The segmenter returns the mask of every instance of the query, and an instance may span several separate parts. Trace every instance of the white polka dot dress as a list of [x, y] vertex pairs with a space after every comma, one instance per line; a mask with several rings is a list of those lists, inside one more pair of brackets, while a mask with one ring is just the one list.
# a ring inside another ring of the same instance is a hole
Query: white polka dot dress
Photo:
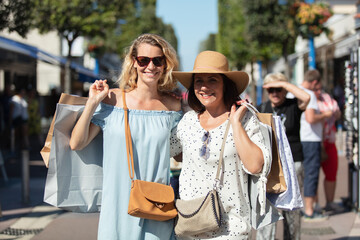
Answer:
[[[228, 120], [216, 128], [208, 131], [202, 128], [198, 119], [198, 113], [191, 111], [184, 115], [177, 128], [176, 135], [174, 134], [171, 140], [171, 151], [175, 152], [179, 152], [182, 146], [183, 159], [180, 180], [180, 198], [184, 200], [188, 200], [204, 196], [213, 187], [217, 169], [222, 142]], [[250, 209], [248, 193], [248, 172], [243, 165], [236, 150], [233, 135], [232, 127], [230, 126], [229, 132], [226, 141], [224, 152], [224, 162], [221, 169], [219, 195], [221, 201], [222, 217], [222, 225], [219, 230], [212, 232], [208, 232], [198, 236], [199, 239], [209, 238], [216, 239], [248, 239], [251, 230], [250, 221]], [[258, 120], [251, 113], [247, 112], [242, 122], [246, 132], [252, 141], [263, 150], [264, 158], [270, 158], [270, 146], [265, 146], [264, 139], [258, 127]], [[193, 239], [191, 238], [180, 238], [183, 239]], [[208, 137], [204, 137], [207, 133]]]

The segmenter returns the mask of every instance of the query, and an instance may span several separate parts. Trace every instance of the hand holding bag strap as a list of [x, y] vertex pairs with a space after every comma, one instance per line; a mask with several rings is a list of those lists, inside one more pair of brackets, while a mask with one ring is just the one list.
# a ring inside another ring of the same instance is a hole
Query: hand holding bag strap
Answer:
[[[283, 177], [283, 172], [281, 166], [280, 158], [276, 158], [278, 159], [271, 159], [271, 161], [267, 163], [266, 163], [264, 158], [264, 166], [257, 183], [259, 203], [260, 203], [260, 215], [264, 215], [265, 214], [266, 206], [265, 204], [266, 200], [266, 193], [268, 178], [271, 178], [271, 176], [275, 177], [275, 178], [280, 180], [280, 172]], [[274, 131], [273, 126], [273, 118], [271, 114], [271, 120], [272, 122], [270, 127], [268, 124], [265, 124], [269, 126], [269, 128], [266, 129], [271, 132], [270, 139], [271, 148], [272, 152], [272, 158], [274, 158], [274, 151], [275, 149], [277, 153], [278, 146], [277, 142], [276, 137], [277, 136], [273, 135]], [[263, 113], [259, 113], [259, 111], [252, 105], [245, 102], [242, 104], [245, 105], [250, 112], [258, 119], [261, 128], [261, 124], [264, 124], [260, 118], [260, 114], [264, 114]], [[270, 166], [270, 172], [267, 172], [266, 167], [266, 166]], [[272, 172], [275, 167], [279, 170], [279, 172]], [[272, 138], [275, 137], [274, 141], [274, 145], [272, 142]]]
[[217, 171], [215, 179], [215, 183], [214, 188], [215, 190], [217, 187], [217, 183], [219, 183], [220, 179], [219, 180], [221, 165], [222, 167], [223, 158], [223, 154], [226, 141], [226, 140], [228, 133], [230, 125], [230, 121], [228, 118], [228, 121], [224, 136], [221, 148], [219, 160]]
[[[128, 109], [126, 104], [125, 91], [123, 88], [122, 92], [122, 96], [124, 113], [125, 131], [126, 147], [128, 164], [129, 176], [132, 181], [134, 177], [134, 170], [133, 151], [131, 137], [131, 133], [128, 121]], [[131, 157], [131, 163], [130, 161], [129, 157], [130, 159]]]

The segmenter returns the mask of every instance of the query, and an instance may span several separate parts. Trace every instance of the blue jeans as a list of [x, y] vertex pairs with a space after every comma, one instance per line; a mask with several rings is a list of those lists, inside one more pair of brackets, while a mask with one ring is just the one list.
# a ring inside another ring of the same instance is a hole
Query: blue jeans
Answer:
[[304, 159], [303, 163], [304, 169], [304, 196], [307, 197], [312, 197], [316, 196], [317, 192], [318, 183], [319, 179], [319, 175], [321, 163], [321, 142], [301, 142], [302, 144]]

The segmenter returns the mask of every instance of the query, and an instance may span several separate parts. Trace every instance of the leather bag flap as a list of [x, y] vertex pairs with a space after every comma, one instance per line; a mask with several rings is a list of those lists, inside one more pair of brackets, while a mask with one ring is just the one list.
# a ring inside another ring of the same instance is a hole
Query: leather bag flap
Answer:
[[138, 185], [139, 189], [144, 196], [144, 197], [153, 202], [162, 203], [170, 203], [174, 201], [175, 197], [173, 189], [171, 186], [166, 185], [158, 183], [145, 181], [138, 180], [134, 180], [133, 184]]

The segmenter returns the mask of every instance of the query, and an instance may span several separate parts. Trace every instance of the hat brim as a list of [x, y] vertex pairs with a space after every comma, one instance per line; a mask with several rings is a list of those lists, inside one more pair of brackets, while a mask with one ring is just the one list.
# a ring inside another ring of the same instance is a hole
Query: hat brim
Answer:
[[237, 89], [240, 95], [245, 89], [246, 89], [249, 83], [249, 77], [247, 73], [242, 71], [228, 71], [224, 72], [218, 71], [212, 71], [208, 69], [205, 72], [205, 68], [204, 71], [199, 70], [190, 72], [187, 72], [173, 71], [172, 74], [185, 88], [189, 89], [191, 85], [192, 79], [193, 74], [200, 73], [212, 73], [223, 74], [236, 84]]

